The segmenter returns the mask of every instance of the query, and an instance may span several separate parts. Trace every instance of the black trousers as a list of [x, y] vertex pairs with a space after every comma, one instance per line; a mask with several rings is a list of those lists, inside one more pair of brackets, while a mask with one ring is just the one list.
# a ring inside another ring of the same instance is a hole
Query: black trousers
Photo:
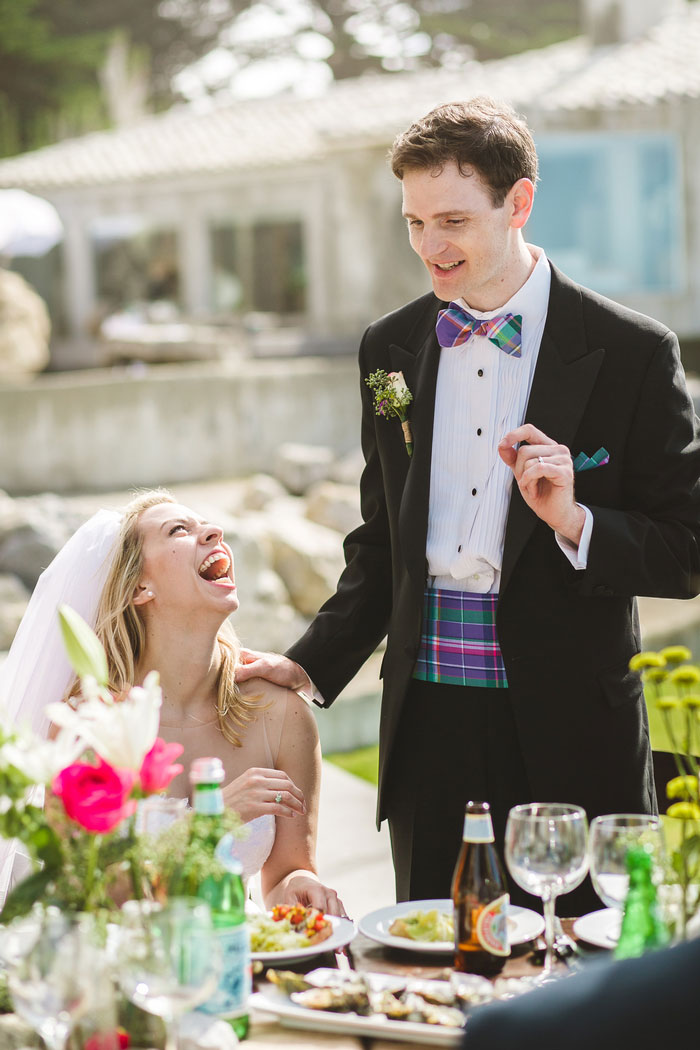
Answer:
[[[532, 801], [569, 801], [565, 799], [533, 799], [512, 712], [511, 690], [446, 685], [411, 680], [389, 770], [387, 805], [398, 901], [450, 897], [452, 876], [461, 844], [465, 805], [469, 800], [490, 802], [496, 845], [502, 859], [512, 902], [541, 911], [542, 901], [524, 892], [509, 876], [503, 855], [504, 831], [510, 807]], [[559, 899], [557, 911], [564, 915], [575, 915], [602, 907], [588, 880], [581, 888]]]

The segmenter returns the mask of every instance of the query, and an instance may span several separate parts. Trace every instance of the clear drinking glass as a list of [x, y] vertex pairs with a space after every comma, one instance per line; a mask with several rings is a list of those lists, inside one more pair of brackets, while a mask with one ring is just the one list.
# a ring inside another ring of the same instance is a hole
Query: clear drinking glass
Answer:
[[178, 1050], [177, 1023], [182, 1014], [203, 1002], [213, 994], [217, 987], [222, 963], [220, 946], [213, 926], [210, 908], [204, 901], [194, 898], [171, 898], [165, 906], [149, 901], [129, 901], [122, 907], [122, 936], [118, 964], [120, 985], [124, 993], [132, 1002], [146, 1011], [162, 1018], [166, 1028], [166, 1050]]
[[96, 976], [101, 970], [94, 926], [89, 916], [63, 914], [54, 908], [48, 908], [23, 924], [24, 950], [20, 951], [16, 943], [6, 957], [8, 964], [8, 985], [16, 1013], [30, 1024], [41, 1036], [48, 1050], [64, 1050], [73, 1024], [91, 1009], [97, 991]]
[[596, 817], [591, 823], [588, 848], [591, 879], [596, 892], [605, 906], [619, 911], [619, 920], [616, 928], [611, 928], [609, 935], [612, 941], [616, 940], [629, 884], [629, 877], [626, 866], [627, 851], [633, 847], [646, 844], [652, 846], [655, 868], [659, 874], [662, 869], [664, 850], [663, 828], [661, 818], [647, 814], [609, 814]]
[[543, 900], [546, 949], [545, 961], [541, 980], [549, 979], [554, 968], [554, 926], [556, 897], [572, 891], [584, 880], [588, 868], [587, 845], [587, 818], [584, 810], [577, 806], [560, 803], [533, 803], [514, 807], [509, 812], [505, 835], [505, 855], [508, 868], [514, 880], [521, 888]]

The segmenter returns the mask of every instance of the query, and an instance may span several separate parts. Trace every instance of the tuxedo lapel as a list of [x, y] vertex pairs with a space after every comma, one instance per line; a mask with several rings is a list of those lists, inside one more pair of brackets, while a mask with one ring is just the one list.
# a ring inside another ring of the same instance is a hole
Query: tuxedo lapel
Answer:
[[[576, 286], [552, 266], [552, 280], [548, 313], [524, 421], [532, 424], [556, 441], [570, 448], [583, 415], [605, 355], [603, 348], [590, 349], [586, 343], [580, 292]], [[527, 506], [514, 481], [505, 535], [500, 591], [505, 590], [516, 562], [527, 542], [538, 519]]]
[[393, 369], [404, 371], [404, 377], [414, 396], [409, 411], [414, 447], [409, 464], [399, 511], [399, 534], [401, 547], [408, 572], [422, 591], [425, 582], [426, 548], [429, 502], [431, 461], [436, 382], [439, 363], [439, 348], [435, 334], [435, 322], [438, 309], [443, 305], [435, 299], [414, 332], [407, 349], [394, 344], [388, 350]]

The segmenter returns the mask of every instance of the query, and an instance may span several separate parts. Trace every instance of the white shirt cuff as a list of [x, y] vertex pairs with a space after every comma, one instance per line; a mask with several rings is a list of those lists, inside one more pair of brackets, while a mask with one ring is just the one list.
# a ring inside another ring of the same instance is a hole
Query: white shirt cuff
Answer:
[[316, 687], [305, 671], [307, 682], [295, 691], [307, 703], [314, 702], [320, 706], [324, 706], [324, 697]]
[[573, 544], [559, 533], [555, 533], [556, 540], [560, 548], [571, 564], [577, 571], [586, 569], [593, 524], [593, 514], [589, 508], [577, 503], [585, 513], [585, 521], [578, 546]]

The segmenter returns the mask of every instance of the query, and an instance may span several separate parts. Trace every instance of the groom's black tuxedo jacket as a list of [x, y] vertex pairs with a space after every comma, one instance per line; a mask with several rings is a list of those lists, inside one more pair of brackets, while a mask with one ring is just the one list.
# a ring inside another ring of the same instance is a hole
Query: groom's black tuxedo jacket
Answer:
[[[525, 419], [571, 450], [592, 455], [602, 446], [610, 453], [609, 464], [576, 475], [576, 499], [593, 510], [594, 524], [586, 570], [575, 571], [558, 546], [553, 531], [527, 508], [514, 482], [505, 535], [497, 624], [519, 739], [534, 798], [582, 804], [589, 813], [653, 811], [655, 805], [646, 713], [637, 677], [628, 671], [628, 659], [641, 648], [635, 595], [688, 598], [700, 591], [700, 448], [694, 411], [685, 386], [675, 335], [660, 324], [576, 285], [553, 267], [548, 313]], [[433, 422], [439, 353], [434, 326], [441, 303], [430, 293], [372, 324], [359, 349], [363, 406], [362, 443], [366, 464], [361, 483], [363, 524], [345, 538], [346, 567], [335, 592], [288, 654], [305, 668], [329, 705], [386, 633], [380, 737], [379, 819], [396, 733], [419, 645], [424, 586]], [[408, 458], [399, 421], [376, 416], [365, 378], [378, 368], [402, 372], [414, 398], [409, 410], [415, 453]]]

